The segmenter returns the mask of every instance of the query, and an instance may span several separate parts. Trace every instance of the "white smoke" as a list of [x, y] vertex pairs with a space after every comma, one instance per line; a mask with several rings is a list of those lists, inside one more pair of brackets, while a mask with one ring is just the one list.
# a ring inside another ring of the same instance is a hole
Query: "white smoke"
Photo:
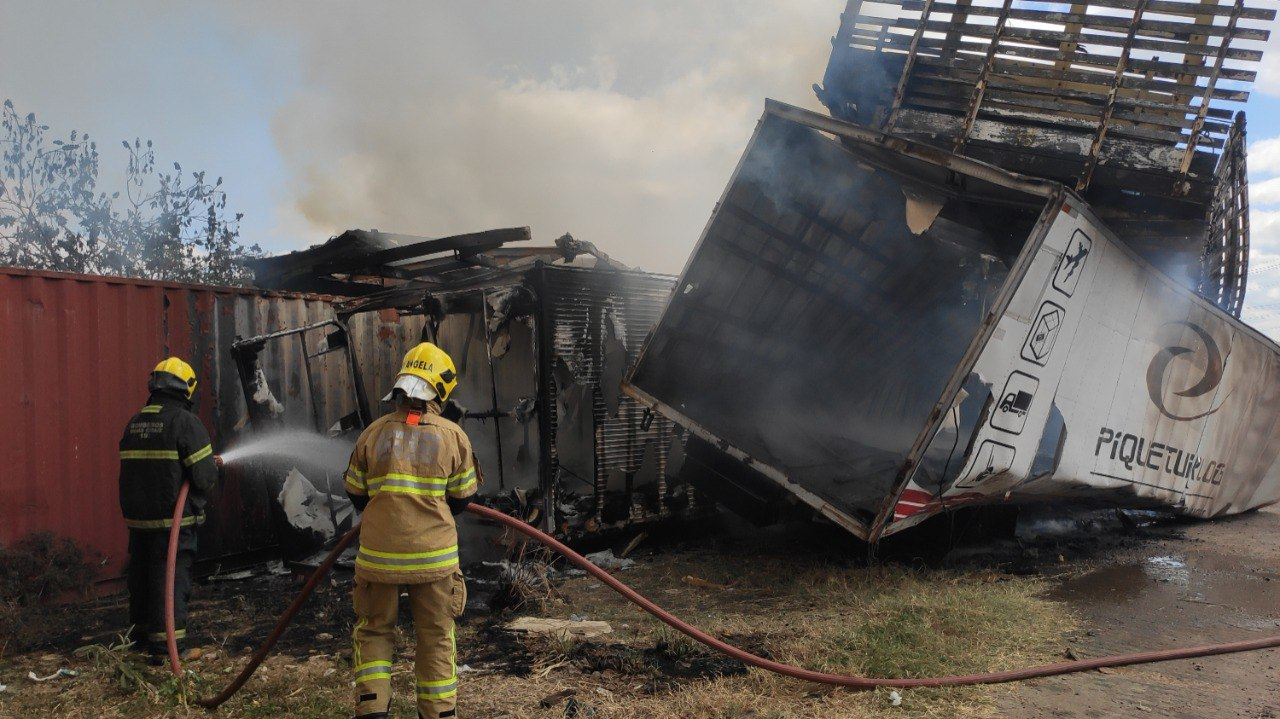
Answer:
[[840, 0], [605, 3], [574, 0], [550, 4], [322, 3], [282, 8], [275, 3], [239, 7], [247, 23], [267, 23], [297, 43], [302, 86], [275, 114], [273, 132], [287, 171], [293, 209], [315, 229], [311, 241], [353, 226], [433, 236], [510, 225], [532, 225], [536, 241], [545, 243], [568, 230], [626, 263], [660, 271], [678, 272], [721, 192], [768, 96], [819, 109], [809, 86], [821, 79], [843, 4]]

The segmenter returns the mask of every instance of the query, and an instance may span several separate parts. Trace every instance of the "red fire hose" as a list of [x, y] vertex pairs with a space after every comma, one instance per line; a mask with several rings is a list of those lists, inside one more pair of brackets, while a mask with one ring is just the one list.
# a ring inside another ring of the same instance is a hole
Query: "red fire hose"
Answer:
[[[825, 673], [779, 663], [747, 652], [683, 622], [554, 538], [519, 520], [487, 507], [471, 503], [466, 511], [506, 526], [548, 546], [666, 624], [709, 647], [749, 665], [801, 680], [860, 689], [872, 689], [880, 687], [913, 688], [1002, 683], [1085, 671], [1100, 668], [1159, 662], [1280, 647], [1280, 635], [1252, 640], [1187, 648], [1147, 652], [1057, 663], [1016, 670], [971, 675], [901, 679], [873, 678]], [[281, 617], [268, 639], [237, 678], [217, 696], [196, 703], [212, 709], [229, 699], [250, 677], [286, 628], [301, 605], [359, 532], [358, 524], [344, 536], [311, 576], [300, 594]], [[166, 611], [166, 621], [171, 667], [181, 673], [173, 636], [172, 595], [178, 524], [176, 520], [170, 539]], [[187, 493], [184, 485], [175, 514], [179, 516]]]
[[[340, 556], [359, 534], [360, 526], [356, 525], [344, 535], [311, 575], [295, 599], [280, 617], [267, 639], [233, 681], [218, 694], [211, 698], [196, 700], [196, 704], [213, 710], [239, 691], [265, 659], [306, 601]], [[165, 625], [170, 666], [175, 676], [182, 674], [175, 636], [174, 597], [177, 545], [181, 518], [189, 488], [185, 482], [180, 490], [175, 509], [174, 523], [170, 533], [169, 549], [167, 557], [165, 595]]]

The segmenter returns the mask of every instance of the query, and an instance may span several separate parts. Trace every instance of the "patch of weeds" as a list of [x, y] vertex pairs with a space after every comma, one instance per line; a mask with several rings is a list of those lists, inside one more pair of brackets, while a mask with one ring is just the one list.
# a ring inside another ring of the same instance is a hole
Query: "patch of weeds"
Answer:
[[72, 539], [44, 531], [31, 533], [6, 546], [0, 546], [0, 658], [8, 651], [21, 651], [40, 643], [51, 628], [33, 608], [43, 600], [54, 600], [71, 591], [83, 593], [96, 575], [96, 568], [79, 545]]
[[567, 666], [583, 656], [585, 647], [581, 640], [565, 632], [556, 635], [531, 637], [522, 641], [526, 649], [532, 657], [529, 668], [532, 676], [545, 677], [556, 669]]
[[919, 607], [906, 606], [898, 608], [872, 620], [855, 630], [837, 632], [830, 640], [831, 653], [827, 664], [837, 666], [857, 665], [870, 677], [929, 676], [938, 674], [951, 665], [953, 657], [949, 656], [946, 638], [937, 628], [932, 612]]
[[0, 600], [0, 661], [4, 658], [11, 645], [16, 649], [19, 648], [18, 634], [24, 623], [24, 612], [17, 602]]
[[649, 668], [642, 655], [638, 653], [620, 653], [619, 655], [617, 671], [625, 675], [637, 675], [647, 672]]
[[547, 654], [556, 659], [571, 661], [580, 657], [584, 651], [584, 643], [578, 638], [566, 632], [562, 632], [547, 637], [544, 644]]
[[159, 697], [171, 705], [179, 705], [187, 709], [200, 698], [204, 696], [208, 687], [206, 680], [198, 674], [185, 670], [181, 675], [171, 676], [158, 686], [156, 691]]
[[701, 654], [703, 650], [700, 644], [685, 634], [668, 628], [664, 626], [658, 630], [655, 642], [655, 650], [661, 655], [673, 661], [684, 661]]
[[143, 668], [132, 654], [133, 642], [123, 635], [118, 635], [117, 641], [108, 645], [98, 644], [83, 646], [74, 651], [75, 656], [86, 659], [91, 662], [98, 671], [111, 676], [119, 687], [128, 692], [143, 691], [152, 698], [157, 698], [159, 694], [146, 677]]
[[30, 606], [44, 599], [56, 598], [69, 591], [84, 591], [96, 575], [96, 568], [79, 544], [72, 539], [49, 531], [41, 531], [28, 534], [6, 547], [0, 545], [0, 601], [16, 603], [23, 606]]

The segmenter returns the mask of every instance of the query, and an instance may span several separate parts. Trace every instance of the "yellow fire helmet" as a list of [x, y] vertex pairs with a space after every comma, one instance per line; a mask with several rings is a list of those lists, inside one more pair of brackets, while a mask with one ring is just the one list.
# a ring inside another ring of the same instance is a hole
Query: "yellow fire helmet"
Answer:
[[423, 400], [437, 399], [441, 402], [447, 400], [457, 383], [457, 376], [453, 361], [441, 348], [429, 342], [424, 342], [407, 351], [393, 389], [386, 399], [390, 399], [396, 389], [401, 389], [411, 398]]
[[150, 391], [165, 389], [183, 393], [188, 400], [192, 398], [197, 382], [194, 370], [188, 363], [177, 357], [169, 357], [157, 365], [152, 372], [148, 387]]

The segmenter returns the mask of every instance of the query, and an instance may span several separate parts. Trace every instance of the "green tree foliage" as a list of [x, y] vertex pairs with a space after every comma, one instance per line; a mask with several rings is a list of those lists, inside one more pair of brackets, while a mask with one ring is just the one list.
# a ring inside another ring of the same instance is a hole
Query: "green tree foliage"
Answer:
[[151, 141], [123, 142], [128, 157], [124, 190], [108, 194], [98, 189], [99, 157], [96, 141], [73, 130], [67, 139], [46, 140], [47, 125], [38, 124], [34, 113], [21, 117], [7, 99], [0, 115], [0, 265], [38, 269], [224, 285], [248, 285], [253, 278], [244, 261], [262, 255], [258, 245], [244, 246], [239, 239], [240, 214], [226, 213], [227, 196], [220, 177], [210, 183], [203, 171], [185, 174], [176, 162], [172, 172], [158, 171]]

